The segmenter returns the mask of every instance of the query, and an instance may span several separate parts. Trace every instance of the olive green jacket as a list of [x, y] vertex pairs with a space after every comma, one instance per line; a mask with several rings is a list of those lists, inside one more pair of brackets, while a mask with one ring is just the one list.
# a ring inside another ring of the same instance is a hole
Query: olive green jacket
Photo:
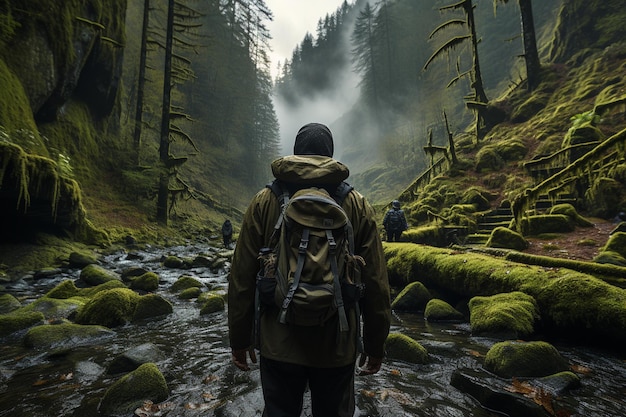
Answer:
[[[232, 349], [242, 349], [252, 346], [254, 329], [256, 277], [259, 267], [257, 256], [260, 249], [269, 245], [269, 241], [280, 211], [280, 205], [276, 197], [268, 187], [257, 193], [245, 213], [233, 258], [229, 279], [228, 298], [228, 318], [230, 345]], [[370, 356], [382, 358], [384, 354], [384, 344], [390, 328], [390, 294], [385, 261], [373, 209], [361, 194], [353, 189], [342, 204], [352, 223], [355, 237], [355, 252], [367, 261], [362, 271], [362, 281], [365, 285], [365, 297], [361, 304], [364, 350]], [[277, 317], [278, 309], [268, 309], [263, 312], [260, 322], [260, 351], [262, 356], [280, 361], [315, 367], [335, 367], [344, 366], [354, 362], [357, 352], [356, 315], [353, 309], [349, 311], [350, 332], [339, 332], [337, 321], [332, 319], [323, 326], [302, 327], [279, 323]], [[302, 186], [328, 184], [338, 184], [349, 176], [348, 167], [329, 157], [308, 156], [289, 156], [277, 159], [271, 165], [273, 173], [277, 179]]]

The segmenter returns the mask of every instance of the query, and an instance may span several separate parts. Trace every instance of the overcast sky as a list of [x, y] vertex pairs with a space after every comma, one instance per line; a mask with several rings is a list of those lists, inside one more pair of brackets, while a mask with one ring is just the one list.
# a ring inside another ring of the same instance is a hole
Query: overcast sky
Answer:
[[[266, 0], [266, 4], [273, 13], [274, 20], [268, 24], [272, 40], [272, 49], [270, 55], [272, 62], [270, 69], [273, 76], [275, 76], [278, 62], [284, 63], [285, 59], [290, 59], [294, 49], [303, 39], [307, 31], [315, 37], [317, 25], [320, 18], [324, 18], [328, 14], [333, 14], [345, 0]], [[348, 0], [350, 4], [354, 1]]]

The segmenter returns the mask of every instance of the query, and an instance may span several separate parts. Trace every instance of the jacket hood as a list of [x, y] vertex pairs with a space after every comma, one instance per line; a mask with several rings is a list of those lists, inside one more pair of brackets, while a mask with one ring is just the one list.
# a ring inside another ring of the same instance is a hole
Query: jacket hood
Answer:
[[349, 174], [349, 168], [342, 163], [330, 157], [314, 155], [290, 155], [278, 159], [272, 162], [271, 167], [274, 177], [278, 179], [289, 183], [308, 184], [337, 184], [348, 178]]

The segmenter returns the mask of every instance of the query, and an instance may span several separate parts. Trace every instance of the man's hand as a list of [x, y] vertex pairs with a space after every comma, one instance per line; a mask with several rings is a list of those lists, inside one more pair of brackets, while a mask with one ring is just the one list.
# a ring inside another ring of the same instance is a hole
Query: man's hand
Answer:
[[256, 354], [253, 347], [249, 347], [251, 348], [236, 350], [232, 350], [232, 361], [235, 366], [240, 369], [244, 371], [249, 371], [250, 367], [248, 365], [247, 358], [246, 354], [248, 354], [252, 363], [257, 363]]
[[362, 376], [367, 375], [371, 375], [376, 373], [380, 370], [382, 362], [382, 358], [376, 358], [368, 355], [364, 353], [360, 355], [358, 366], [359, 368], [358, 375]]

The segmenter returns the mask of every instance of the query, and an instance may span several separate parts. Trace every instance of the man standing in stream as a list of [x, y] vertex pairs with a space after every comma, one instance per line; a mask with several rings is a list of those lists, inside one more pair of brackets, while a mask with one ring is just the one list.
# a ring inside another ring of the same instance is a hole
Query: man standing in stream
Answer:
[[[258, 322], [261, 382], [265, 404], [263, 417], [296, 417], [302, 414], [304, 390], [310, 389], [312, 413], [314, 417], [353, 417], [355, 410], [355, 373], [357, 354], [360, 353], [358, 375], [372, 375], [380, 370], [384, 354], [384, 346], [390, 327], [390, 297], [386, 266], [373, 208], [360, 193], [349, 187], [340, 204], [345, 211], [354, 231], [354, 253], [365, 261], [360, 271], [365, 293], [358, 303], [360, 308], [347, 308], [348, 330], [339, 332], [339, 318], [337, 313], [322, 325], [302, 326], [279, 322], [279, 307], [262, 308]], [[256, 277], [259, 270], [258, 252], [270, 245], [275, 226], [281, 213], [281, 202], [269, 187], [258, 192], [245, 213], [233, 258], [228, 291], [228, 321], [233, 364], [243, 371], [250, 370], [248, 360], [256, 364], [255, 343], [255, 317]], [[347, 167], [333, 158], [334, 146], [332, 134], [324, 124], [311, 123], [301, 127], [296, 136], [293, 155], [280, 158], [271, 163], [272, 172], [280, 184], [292, 195], [299, 189], [311, 187], [324, 188], [332, 197], [341, 187], [345, 189], [349, 171]]]

